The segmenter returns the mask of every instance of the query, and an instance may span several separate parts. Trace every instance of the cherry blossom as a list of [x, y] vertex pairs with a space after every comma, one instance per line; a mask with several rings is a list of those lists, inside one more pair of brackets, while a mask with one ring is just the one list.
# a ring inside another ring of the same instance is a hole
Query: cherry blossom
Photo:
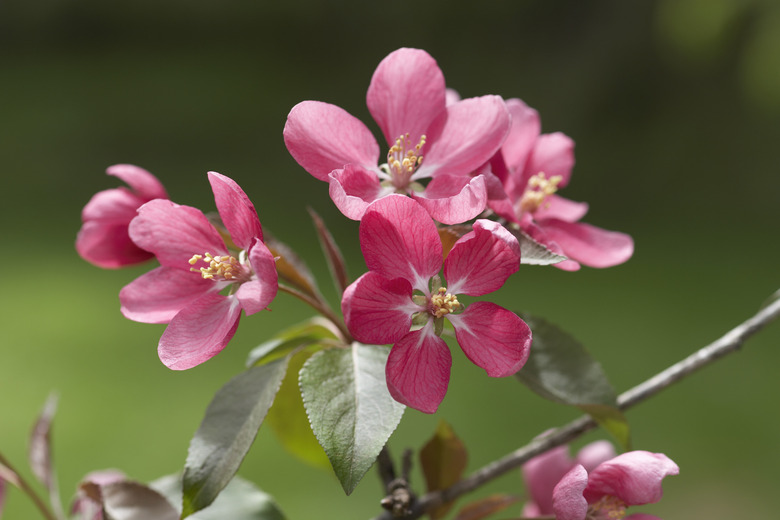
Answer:
[[[479, 296], [498, 290], [519, 267], [520, 251], [516, 238], [496, 222], [477, 219], [472, 230], [457, 241], [443, 262], [443, 248], [434, 222], [420, 205], [404, 195], [391, 195], [373, 203], [362, 218], [359, 232], [361, 248], [369, 270], [346, 289], [342, 301], [342, 308], [347, 325], [356, 340], [371, 344], [393, 344], [386, 367], [387, 387], [397, 401], [427, 413], [434, 413], [445, 396], [450, 376], [451, 353], [441, 336], [445, 318], [453, 325], [457, 342], [468, 358], [492, 377], [508, 376], [518, 371], [528, 358], [531, 341], [531, 330], [517, 315], [493, 303], [480, 301], [466, 306], [458, 299], [458, 295]], [[441, 267], [448, 285], [443, 287], [439, 274]]]
[[[679, 474], [679, 467], [664, 454], [644, 451], [632, 451], [620, 455], [602, 463], [590, 471], [578, 464], [564, 475], [553, 491], [553, 510], [557, 520], [610, 520], [624, 518], [627, 508], [631, 506], [655, 503], [662, 498], [662, 481], [666, 476]], [[657, 518], [646, 514], [635, 514], [625, 518], [636, 520], [648, 520]]]
[[254, 207], [246, 195], [232, 179], [211, 171], [208, 175], [222, 223], [231, 237], [227, 244], [220, 232], [199, 209], [159, 199], [148, 202], [139, 209], [129, 228], [130, 237], [140, 247], [155, 255], [161, 265], [138, 278], [123, 288], [120, 293], [121, 311], [127, 318], [144, 323], [169, 323], [158, 344], [158, 356], [167, 367], [177, 370], [189, 369], [208, 360], [223, 349], [235, 333], [242, 310], [248, 315], [264, 310], [274, 298], [278, 289], [274, 257], [264, 243], [261, 225]]
[[82, 225], [76, 240], [76, 249], [85, 260], [99, 267], [106, 268], [117, 268], [143, 262], [152, 258], [153, 254], [138, 247], [128, 236], [128, 227], [140, 206], [149, 201], [156, 199], [167, 199], [168, 196], [163, 186], [156, 177], [146, 170], [129, 164], [118, 164], [109, 167], [105, 173], [119, 178], [129, 185], [130, 189], [122, 187], [101, 191], [94, 195], [82, 211]]
[[447, 224], [463, 223], [479, 215], [486, 208], [487, 196], [484, 177], [469, 175], [498, 151], [510, 127], [509, 114], [500, 96], [484, 96], [447, 104], [444, 77], [435, 60], [423, 50], [403, 48], [395, 51], [382, 60], [373, 75], [367, 94], [368, 109], [379, 126], [388, 144], [385, 163], [379, 164], [380, 147], [370, 130], [359, 120], [338, 106], [318, 101], [304, 101], [293, 107], [288, 116], [284, 131], [285, 144], [295, 160], [311, 175], [329, 183], [330, 197], [344, 215], [359, 221], [371, 202], [394, 193], [406, 194], [415, 198], [435, 220]]
[[[581, 264], [599, 268], [614, 266], [627, 260], [633, 255], [633, 241], [630, 236], [623, 233], [605, 230], [579, 221], [588, 211], [588, 205], [563, 198], [556, 193], [568, 184], [574, 164], [573, 141], [563, 133], [540, 134], [540, 119], [537, 112], [518, 99], [509, 99], [506, 104], [512, 116], [511, 130], [498, 154], [480, 172], [487, 177], [490, 192], [488, 204], [498, 215], [518, 225], [533, 238], [555, 252], [570, 259], [554, 265], [565, 270], [578, 270]], [[504, 190], [495, 189], [498, 183], [495, 176]], [[495, 177], [489, 176], [485, 169], [489, 170]]]

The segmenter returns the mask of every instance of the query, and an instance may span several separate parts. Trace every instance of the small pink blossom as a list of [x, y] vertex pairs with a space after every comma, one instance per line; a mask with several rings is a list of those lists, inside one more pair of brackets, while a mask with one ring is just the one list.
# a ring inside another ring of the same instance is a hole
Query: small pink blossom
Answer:
[[[617, 456], [602, 463], [590, 470], [579, 464], [566, 473], [555, 487], [552, 494], [552, 508], [557, 520], [608, 520], [625, 517], [627, 507], [658, 502], [662, 496], [662, 481], [666, 476], [679, 474], [679, 467], [664, 454], [641, 451], [632, 451]], [[628, 516], [627, 519], [651, 519], [656, 517], [642, 514]]]
[[130, 223], [129, 234], [135, 244], [155, 255], [161, 266], [137, 278], [120, 291], [121, 311], [127, 318], [144, 323], [169, 323], [158, 344], [158, 356], [167, 367], [177, 370], [189, 369], [206, 361], [220, 352], [234, 335], [242, 310], [248, 315], [264, 310], [275, 297], [278, 287], [274, 256], [263, 242], [261, 225], [254, 207], [244, 192], [231, 178], [210, 171], [208, 175], [222, 223], [230, 235], [230, 242], [226, 243], [219, 231], [200, 210], [159, 199], [147, 203], [138, 210], [138, 216]]
[[82, 211], [82, 225], [76, 240], [76, 248], [81, 257], [93, 264], [103, 268], [117, 268], [142, 262], [152, 258], [153, 254], [140, 248], [132, 242], [128, 234], [128, 227], [140, 206], [149, 201], [156, 199], [167, 199], [168, 195], [162, 185], [156, 177], [144, 169], [128, 164], [118, 164], [107, 168], [107, 174], [120, 178], [129, 185], [130, 189], [123, 187], [101, 191], [93, 196]]
[[[480, 173], [485, 174], [489, 188], [489, 206], [499, 215], [517, 224], [533, 238], [555, 252], [566, 256], [570, 259], [554, 265], [565, 270], [578, 270], [581, 264], [600, 268], [613, 266], [625, 262], [633, 255], [633, 241], [630, 236], [623, 233], [605, 230], [579, 221], [588, 211], [588, 205], [566, 199], [557, 195], [557, 191], [568, 184], [574, 164], [573, 141], [563, 133], [540, 134], [540, 120], [537, 112], [518, 99], [509, 99], [506, 104], [512, 116], [511, 130], [500, 151]], [[497, 179], [504, 188], [496, 190]]]
[[[528, 326], [515, 314], [493, 303], [477, 302], [465, 307], [458, 299], [458, 295], [480, 296], [498, 290], [519, 267], [520, 251], [516, 238], [494, 221], [476, 220], [471, 231], [457, 241], [444, 261], [442, 245], [434, 222], [420, 205], [402, 195], [392, 195], [372, 203], [363, 217], [359, 230], [361, 246], [369, 271], [348, 287], [342, 299], [342, 308], [347, 325], [356, 340], [371, 344], [393, 344], [386, 367], [388, 387], [395, 400], [427, 413], [434, 413], [445, 396], [450, 376], [451, 356], [448, 347], [440, 336], [445, 318], [453, 325], [458, 343], [469, 359], [493, 377], [508, 376], [518, 371], [528, 358], [532, 334]], [[438, 274], [442, 268], [448, 287], [442, 287]], [[413, 325], [422, 326], [410, 331]]]
[[99, 488], [114, 483], [124, 481], [125, 477], [124, 473], [118, 470], [110, 469], [106, 470], [95, 471], [88, 474], [82, 479], [74, 502], [71, 509], [71, 513], [77, 520], [103, 520], [102, 505], [102, 501], [97, 501], [84, 490], [83, 486], [86, 484], [93, 484]]
[[[475, 217], [485, 209], [488, 200], [483, 177], [469, 175], [498, 151], [509, 129], [509, 115], [502, 99], [497, 96], [484, 96], [447, 104], [444, 77], [435, 60], [423, 50], [402, 48], [385, 57], [374, 72], [367, 94], [368, 109], [381, 129], [389, 148], [386, 162], [379, 164], [380, 147], [370, 130], [360, 121], [337, 106], [317, 101], [304, 101], [291, 109], [284, 131], [285, 144], [296, 161], [313, 176], [329, 183], [329, 194], [342, 213], [351, 219], [360, 220], [370, 203], [393, 193], [407, 194], [415, 198], [437, 221], [447, 224], [462, 223]], [[420, 182], [432, 178], [426, 187]]]

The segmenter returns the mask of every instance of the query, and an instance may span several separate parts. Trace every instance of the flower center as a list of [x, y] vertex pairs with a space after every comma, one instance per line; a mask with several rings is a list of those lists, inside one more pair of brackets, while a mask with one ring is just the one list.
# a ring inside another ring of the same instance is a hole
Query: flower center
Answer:
[[448, 293], [446, 287], [441, 287], [430, 297], [430, 313], [436, 318], [440, 318], [448, 314], [454, 313], [461, 310], [463, 306], [457, 299], [456, 295]]
[[204, 279], [210, 279], [216, 281], [231, 281], [236, 280], [244, 274], [244, 268], [240, 262], [234, 256], [215, 256], [207, 252], [203, 255], [195, 254], [189, 261], [190, 265], [194, 265], [201, 261], [208, 265], [205, 267], [195, 268], [197, 267], [190, 268], [190, 271], [199, 272]]
[[626, 514], [626, 504], [621, 500], [613, 496], [605, 496], [589, 506], [586, 518], [588, 520], [619, 520], [624, 518]]
[[559, 184], [563, 180], [562, 176], [558, 175], [553, 176], [548, 179], [544, 172], [539, 172], [529, 179], [524, 193], [519, 202], [519, 211], [532, 213], [539, 209], [548, 197], [556, 192]]
[[423, 158], [421, 151], [426, 141], [426, 136], [422, 135], [418, 144], [413, 146], [408, 133], [396, 139], [395, 143], [389, 150], [387, 156], [387, 163], [381, 167], [389, 175], [392, 186], [401, 191], [406, 191], [410, 184], [412, 175], [422, 162]]

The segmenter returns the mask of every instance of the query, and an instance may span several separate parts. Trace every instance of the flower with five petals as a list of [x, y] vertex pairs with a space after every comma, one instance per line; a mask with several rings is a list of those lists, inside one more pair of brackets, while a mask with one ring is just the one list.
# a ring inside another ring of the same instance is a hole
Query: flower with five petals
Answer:
[[248, 315], [264, 310], [275, 297], [278, 287], [274, 256], [263, 242], [261, 225], [254, 207], [244, 192], [231, 178], [210, 171], [208, 175], [222, 223], [229, 234], [230, 241], [226, 242], [220, 232], [199, 209], [163, 200], [154, 200], [143, 205], [129, 227], [129, 235], [137, 245], [155, 255], [161, 265], [136, 279], [120, 291], [121, 311], [127, 318], [144, 323], [169, 323], [158, 344], [158, 356], [167, 367], [177, 370], [189, 369], [206, 361], [221, 351], [236, 332], [242, 310]]
[[[469, 175], [498, 151], [510, 127], [509, 113], [499, 95], [467, 99], [447, 105], [444, 77], [435, 60], [423, 50], [403, 48], [395, 51], [382, 60], [374, 73], [367, 94], [368, 109], [381, 129], [388, 144], [387, 162], [379, 165], [380, 147], [370, 130], [359, 120], [337, 106], [317, 101], [304, 101], [292, 108], [284, 129], [285, 144], [295, 160], [314, 177], [329, 183], [329, 194], [342, 213], [351, 219], [360, 220], [371, 202], [393, 193], [410, 194], [438, 221], [447, 224], [458, 224], [474, 218], [486, 208], [487, 196], [484, 177]], [[426, 187], [420, 183], [430, 179]]]
[[[464, 307], [457, 295], [481, 296], [497, 290], [519, 266], [520, 252], [516, 238], [494, 221], [476, 220], [471, 231], [457, 241], [443, 262], [443, 248], [434, 222], [420, 205], [404, 195], [391, 195], [373, 203], [363, 216], [359, 231], [361, 248], [369, 270], [346, 289], [342, 301], [342, 308], [347, 326], [357, 341], [373, 344], [393, 344], [386, 367], [387, 388], [397, 401], [427, 413], [434, 413], [445, 396], [450, 376], [451, 354], [441, 335], [445, 318], [454, 326], [456, 340], [468, 358], [493, 377], [508, 376], [518, 371], [528, 358], [531, 341], [531, 329], [517, 315], [493, 303], [480, 301]], [[449, 286], [442, 287], [438, 275], [441, 268]], [[422, 326], [411, 331], [413, 325]]]

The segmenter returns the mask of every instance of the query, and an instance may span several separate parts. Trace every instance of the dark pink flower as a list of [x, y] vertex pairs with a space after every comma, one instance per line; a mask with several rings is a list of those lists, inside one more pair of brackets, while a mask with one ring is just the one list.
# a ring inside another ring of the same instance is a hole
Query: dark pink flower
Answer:
[[107, 174], [115, 176], [127, 183], [131, 189], [123, 187], [101, 191], [93, 196], [82, 211], [82, 225], [76, 240], [76, 248], [81, 257], [95, 265], [105, 268], [117, 268], [142, 262], [152, 258], [153, 254], [140, 248], [132, 242], [128, 234], [129, 223], [136, 215], [138, 208], [147, 202], [156, 199], [167, 199], [168, 195], [162, 185], [156, 177], [144, 169], [128, 164], [118, 164], [107, 168]]
[[[387, 162], [379, 165], [380, 147], [370, 130], [360, 121], [339, 107], [318, 101], [305, 101], [292, 108], [285, 125], [284, 138], [289, 152], [303, 168], [318, 179], [329, 182], [331, 198], [345, 216], [360, 221], [369, 203], [393, 193], [410, 194], [437, 220], [446, 224], [462, 223], [475, 217], [486, 208], [486, 188], [482, 177], [468, 175], [497, 152], [510, 128], [509, 115], [502, 99], [496, 95], [467, 99], [447, 105], [444, 77], [435, 60], [423, 50], [403, 48], [390, 53], [379, 65], [374, 73], [367, 94], [367, 105], [388, 143]], [[426, 187], [420, 183], [432, 178]]]
[[[405, 196], [393, 195], [374, 202], [364, 214], [360, 227], [360, 243], [369, 271], [348, 287], [342, 299], [342, 308], [347, 325], [356, 340], [371, 344], [393, 344], [386, 368], [388, 387], [394, 398], [400, 402], [427, 413], [434, 413], [445, 395], [450, 375], [451, 357], [448, 347], [440, 337], [445, 317], [453, 325], [457, 342], [469, 359], [493, 377], [509, 376], [520, 369], [528, 359], [531, 337], [530, 328], [515, 314], [493, 303], [477, 302], [465, 307], [458, 299], [458, 295], [480, 296], [498, 290], [519, 267], [520, 251], [516, 238], [494, 221], [476, 220], [471, 231], [457, 241], [443, 263], [443, 248], [434, 222], [421, 206]], [[448, 286], [443, 288], [438, 274], [442, 267]], [[413, 325], [422, 327], [410, 331]]]
[[[593, 267], [609, 267], [625, 262], [633, 255], [633, 242], [630, 236], [579, 222], [588, 210], [587, 204], [572, 201], [557, 195], [557, 191], [568, 184], [574, 163], [573, 141], [563, 133], [541, 134], [539, 114], [518, 99], [510, 99], [506, 104], [512, 116], [511, 130], [500, 151], [489, 164], [491, 172], [500, 180], [504, 190], [490, 190], [488, 204], [497, 214], [517, 224], [529, 235], [555, 252], [566, 256], [570, 259], [554, 265], [565, 270], [578, 270], [581, 264]], [[488, 181], [494, 180], [485, 172]]]
[[129, 235], [137, 245], [155, 255], [160, 263], [159, 267], [143, 275], [123, 288], [120, 293], [121, 310], [127, 318], [140, 322], [169, 324], [159, 342], [158, 351], [161, 361], [169, 368], [179, 370], [191, 368], [208, 360], [223, 349], [235, 333], [242, 309], [248, 316], [265, 309], [275, 297], [278, 286], [274, 257], [263, 242], [261, 225], [254, 207], [242, 189], [230, 178], [210, 171], [208, 175], [221, 220], [230, 235], [230, 242], [226, 243], [220, 233], [200, 210], [160, 199], [149, 202], [141, 207], [129, 227]]
[[566, 445], [557, 447], [531, 459], [522, 466], [523, 479], [530, 498], [526, 503], [523, 510], [523, 517], [530, 518], [553, 515], [553, 490], [564, 475], [577, 465], [581, 465], [588, 471], [593, 469], [600, 464], [614, 457], [615, 453], [613, 445], [606, 441], [596, 441], [583, 447], [574, 460], [569, 454], [569, 449]]
[[[658, 502], [662, 496], [662, 481], [666, 476], [679, 474], [679, 467], [664, 454], [642, 451], [630, 451], [600, 464], [594, 469], [589, 471], [581, 465], [577, 465], [564, 475], [553, 491], [553, 510], [557, 520], [610, 520], [624, 517], [627, 507]], [[627, 517], [634, 520], [656, 518], [649, 515], [640, 514]]]

